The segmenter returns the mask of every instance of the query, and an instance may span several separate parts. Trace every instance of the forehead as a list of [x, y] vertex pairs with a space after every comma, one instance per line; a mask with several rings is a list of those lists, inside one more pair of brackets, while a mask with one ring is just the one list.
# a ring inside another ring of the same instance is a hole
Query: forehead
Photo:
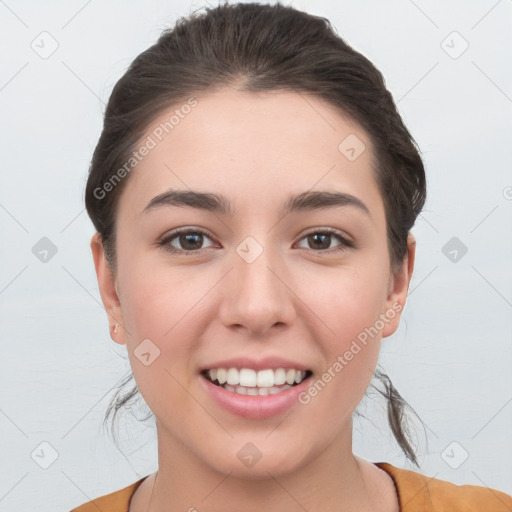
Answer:
[[365, 203], [379, 203], [381, 199], [375, 181], [373, 149], [368, 135], [358, 124], [326, 102], [311, 95], [280, 90], [262, 93], [251, 93], [228, 88], [222, 88], [172, 106], [159, 114], [148, 127], [139, 144], [149, 148], [131, 173], [120, 202], [129, 202], [131, 209], [141, 212], [153, 197], [169, 189], [216, 191], [230, 198], [239, 211], [244, 204], [253, 204], [259, 198], [261, 207], [270, 206], [276, 198], [316, 189], [330, 189], [343, 191], [365, 199]]

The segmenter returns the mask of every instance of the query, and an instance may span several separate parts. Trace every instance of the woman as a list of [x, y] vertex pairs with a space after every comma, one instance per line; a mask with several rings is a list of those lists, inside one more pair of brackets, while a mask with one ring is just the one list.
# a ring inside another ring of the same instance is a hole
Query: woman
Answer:
[[414, 265], [415, 241], [410, 232], [426, 198], [424, 165], [378, 70], [332, 31], [327, 21], [281, 5], [238, 4], [224, 5], [179, 21], [173, 29], [164, 32], [156, 44], [138, 56], [114, 88], [106, 110], [104, 127], [93, 157], [86, 192], [86, 208], [97, 230], [91, 244], [101, 297], [107, 311], [113, 340], [127, 346], [136, 386], [157, 420], [159, 470], [123, 489], [73, 509], [133, 512], [236, 510], [453, 511], [462, 510], [511, 511], [512, 498], [505, 493], [479, 486], [459, 486], [386, 464], [366, 461], [352, 454], [352, 415], [375, 374], [387, 384], [390, 427], [407, 457], [418, 464], [401, 417], [405, 403], [384, 375], [376, 371], [381, 339], [397, 331]]

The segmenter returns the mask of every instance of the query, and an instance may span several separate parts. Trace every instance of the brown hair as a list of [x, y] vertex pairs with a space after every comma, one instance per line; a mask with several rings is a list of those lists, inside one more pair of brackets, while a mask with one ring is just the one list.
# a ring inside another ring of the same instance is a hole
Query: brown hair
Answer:
[[[151, 122], [164, 110], [181, 102], [186, 103], [190, 96], [224, 86], [235, 86], [241, 91], [260, 92], [275, 90], [287, 90], [315, 95], [355, 121], [367, 132], [372, 143], [377, 164], [376, 179], [385, 206], [388, 246], [392, 271], [401, 265], [407, 253], [407, 237], [426, 200], [426, 184], [424, 168], [416, 143], [403, 123], [381, 73], [367, 58], [353, 49], [336, 33], [327, 19], [306, 13], [289, 6], [249, 3], [225, 4], [179, 19], [173, 28], [164, 30], [156, 43], [138, 55], [114, 87], [105, 112], [103, 129], [92, 158], [85, 197], [87, 211], [101, 237], [108, 262], [114, 272], [116, 267], [115, 242], [116, 208], [129, 172], [126, 165]], [[374, 374], [385, 386], [383, 394], [388, 400], [388, 421], [394, 436], [407, 457], [419, 467], [414, 451], [410, 444], [404, 408], [408, 406], [386, 375], [378, 370]], [[105, 416], [105, 422], [114, 408], [114, 415], [138, 394], [135, 384], [133, 390], [121, 397], [118, 391]]]

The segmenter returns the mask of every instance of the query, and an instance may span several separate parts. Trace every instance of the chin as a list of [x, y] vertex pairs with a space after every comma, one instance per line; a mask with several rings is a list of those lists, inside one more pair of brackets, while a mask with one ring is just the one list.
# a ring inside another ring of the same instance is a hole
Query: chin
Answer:
[[202, 459], [216, 471], [223, 474], [229, 474], [233, 477], [245, 480], [264, 480], [274, 477], [280, 477], [298, 470], [305, 464], [308, 455], [302, 452], [307, 444], [301, 443], [287, 445], [277, 442], [270, 442], [262, 436], [261, 440], [254, 438], [251, 442], [245, 435], [242, 441], [230, 440], [231, 447], [236, 445], [236, 449], [221, 449], [216, 459], [212, 459], [210, 451], [209, 461]]

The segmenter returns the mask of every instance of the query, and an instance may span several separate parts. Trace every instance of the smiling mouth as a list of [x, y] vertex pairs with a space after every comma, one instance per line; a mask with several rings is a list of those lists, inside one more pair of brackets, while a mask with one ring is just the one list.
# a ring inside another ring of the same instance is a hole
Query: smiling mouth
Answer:
[[312, 373], [310, 370], [303, 371], [291, 369], [284, 369], [282, 368], [275, 370], [270, 369], [257, 371], [246, 368], [239, 369], [233, 368], [226, 369], [220, 368], [218, 369], [203, 370], [201, 374], [204, 378], [216, 386], [221, 387], [227, 391], [243, 395], [256, 396], [265, 396], [280, 393], [297, 385], [311, 377]]

